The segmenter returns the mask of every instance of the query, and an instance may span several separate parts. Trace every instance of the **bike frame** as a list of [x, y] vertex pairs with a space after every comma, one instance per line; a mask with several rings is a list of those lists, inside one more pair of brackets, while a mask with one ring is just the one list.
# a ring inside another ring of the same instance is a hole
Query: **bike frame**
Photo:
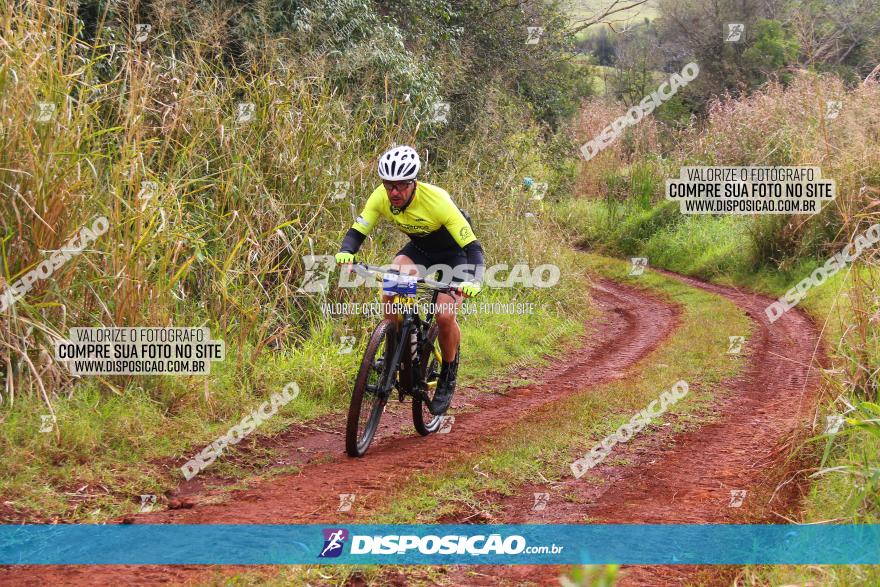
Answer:
[[[428, 313], [423, 319], [412, 304], [395, 296], [395, 302], [403, 304], [405, 308], [401, 316], [401, 322], [398, 332], [398, 337], [392, 357], [392, 369], [387, 372], [390, 381], [384, 382], [381, 388], [384, 393], [390, 393], [391, 388], [394, 384], [394, 376], [398, 371], [409, 376], [400, 378], [399, 393], [399, 398], [402, 402], [404, 395], [418, 396], [424, 401], [430, 400], [425, 393], [427, 383], [421, 372], [421, 358], [426, 336], [434, 317], [433, 313]], [[416, 352], [414, 356], [411, 350], [411, 336], [414, 331], [416, 335]], [[435, 290], [432, 296], [432, 304], [436, 302], [439, 292]], [[402, 363], [403, 369], [400, 369]]]
[[[403, 400], [404, 395], [417, 396], [424, 401], [430, 401], [426, 394], [427, 382], [421, 375], [420, 363], [421, 351], [425, 343], [425, 337], [435, 316], [431, 311], [423, 318], [419, 315], [414, 298], [406, 298], [395, 294], [393, 303], [400, 304], [403, 308], [395, 346], [391, 353], [390, 369], [386, 369], [379, 383], [379, 391], [386, 398], [390, 396], [392, 388], [398, 385], [399, 401]], [[450, 285], [418, 277], [417, 282], [424, 289], [432, 289], [431, 308], [435, 305], [439, 293], [447, 293], [453, 289]], [[372, 273], [389, 273], [381, 268], [363, 264], [355, 264], [353, 269], [363, 276], [362, 270]], [[411, 335], [414, 328], [417, 339], [415, 357], [411, 351]], [[408, 377], [400, 377], [399, 386], [396, 376], [398, 372], [406, 373]], [[434, 348], [430, 352], [436, 352]]]

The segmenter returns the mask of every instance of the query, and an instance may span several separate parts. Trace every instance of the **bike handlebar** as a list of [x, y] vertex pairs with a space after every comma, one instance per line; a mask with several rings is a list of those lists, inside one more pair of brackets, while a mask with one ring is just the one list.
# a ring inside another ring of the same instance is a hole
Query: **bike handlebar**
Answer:
[[390, 269], [358, 262], [352, 264], [352, 269], [361, 276], [366, 277], [371, 274], [378, 274], [383, 275], [386, 273], [394, 273], [408, 277], [415, 277], [417, 286], [422, 286], [423, 289], [437, 290], [441, 293], [447, 293], [457, 291], [457, 287], [451, 284], [439, 282], [421, 277], [400, 274], [398, 270]]

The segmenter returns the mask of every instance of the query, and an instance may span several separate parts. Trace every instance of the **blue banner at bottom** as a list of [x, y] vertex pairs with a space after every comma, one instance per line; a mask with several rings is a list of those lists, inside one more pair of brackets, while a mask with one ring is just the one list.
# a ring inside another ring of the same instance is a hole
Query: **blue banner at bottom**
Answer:
[[238, 565], [299, 564], [612, 564], [880, 564], [880, 525], [399, 525], [0, 525], [0, 564], [165, 564], [234, 564]]

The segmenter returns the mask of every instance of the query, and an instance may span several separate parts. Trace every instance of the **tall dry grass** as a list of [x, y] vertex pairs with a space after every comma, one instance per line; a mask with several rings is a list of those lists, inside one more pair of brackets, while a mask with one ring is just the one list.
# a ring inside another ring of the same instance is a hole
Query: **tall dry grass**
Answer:
[[[875, 83], [847, 89], [838, 77], [801, 72], [788, 88], [773, 82], [746, 98], [721, 97], [709, 106], [707, 119], [675, 131], [649, 116], [627, 130], [614, 144], [589, 161], [581, 161], [578, 176], [578, 192], [587, 197], [611, 197], [617, 177], [629, 178], [634, 167], [647, 167], [654, 180], [652, 201], [656, 203], [663, 200], [664, 178], [677, 176], [682, 165], [810, 165], [820, 167], [824, 177], [835, 179], [838, 198], [819, 215], [787, 218], [757, 217], [752, 221], [753, 243], [759, 259], [780, 265], [806, 255], [825, 254], [852, 237], [859, 227], [867, 228], [872, 204], [877, 201], [880, 182], [880, 151], [878, 147], [880, 128], [880, 90]], [[597, 135], [601, 129], [625, 111], [623, 106], [593, 100], [586, 105], [577, 133], [579, 141], [583, 142]], [[833, 115], [834, 103], [839, 103], [839, 114]]]
[[[497, 80], [481, 80], [487, 106], [465, 130], [453, 105], [448, 126], [430, 120], [441, 66], [404, 46], [395, 23], [348, 0], [326, 0], [326, 14], [311, 13], [312, 36], [285, 38], [277, 30], [305, 32], [309, 15], [277, 2], [275, 15], [259, 9], [240, 21], [253, 30], [232, 30], [229, 8], [167, 2], [150, 2], [147, 39], [138, 43], [136, 24], [144, 21], [145, 7], [136, 3], [79, 2], [109, 10], [79, 21], [70, 4], [33, 0], [0, 15], [0, 292], [14, 283], [99, 215], [109, 218], [109, 231], [0, 315], [0, 519], [101, 521], [131, 508], [133, 495], [165, 492], [180, 481], [169, 461], [183, 462], [287, 382], [296, 380], [303, 393], [248, 441], [254, 450], [257, 437], [342, 408], [374, 317], [322, 316], [321, 302], [372, 300], [376, 291], [330, 289], [324, 294], [302, 294], [303, 255], [333, 254], [356, 213], [379, 182], [375, 174], [376, 158], [393, 143], [413, 143], [424, 156], [423, 180], [445, 187], [471, 216], [490, 263], [544, 263], [557, 258], [558, 241], [537, 202], [520, 186], [524, 175], [550, 183], [549, 199], [570, 171], [553, 160], [565, 141], [548, 141], [527, 107]], [[54, 341], [80, 326], [173, 326], [210, 326], [212, 337], [226, 341], [226, 358], [205, 377], [73, 377], [54, 358]], [[480, 315], [461, 319], [472, 361], [462, 367], [466, 377], [486, 376], [532, 350], [527, 343], [533, 333], [552, 326], [584, 299], [579, 277], [564, 276], [559, 288], [486, 291], [488, 301], [534, 302], [534, 316]], [[406, 238], [387, 225], [376, 229], [361, 251], [368, 262], [387, 263]], [[231, 479], [244, 478], [270, 462], [261, 447], [247, 461], [255, 469], [239, 468], [237, 459], [214, 465], [216, 473]], [[350, 355], [338, 352], [341, 335], [355, 335], [358, 344]], [[40, 433], [41, 416], [58, 416], [53, 435]], [[38, 103], [55, 104], [50, 121], [38, 122]], [[240, 104], [254, 104], [252, 120], [240, 120]], [[351, 21], [359, 33], [339, 33]], [[350, 184], [341, 199], [337, 181]], [[468, 96], [473, 109], [482, 96]]]
[[[356, 211], [378, 182], [374, 174], [375, 158], [392, 143], [419, 143], [437, 133], [420, 109], [389, 92], [356, 96], [340, 91], [330, 79], [331, 57], [285, 53], [281, 41], [250, 48], [247, 70], [232, 70], [218, 59], [217, 46], [226, 33], [223, 14], [203, 13], [192, 38], [175, 38], [166, 30], [174, 24], [174, 5], [153, 26], [146, 41], [138, 43], [131, 23], [100, 22], [93, 43], [82, 42], [80, 20], [50, 3], [31, 2], [25, 11], [5, 11], [0, 19], [0, 120], [3, 124], [0, 146], [0, 225], [3, 231], [1, 288], [5, 289], [99, 214], [108, 217], [111, 229], [90, 250], [70, 261], [0, 317], [0, 364], [9, 401], [19, 394], [70, 394], [75, 384], [52, 359], [52, 344], [73, 326], [209, 324], [231, 349], [243, 378], [266, 350], [295, 347], [326, 326], [318, 311], [318, 298], [300, 294], [304, 255], [333, 253]], [[540, 150], [540, 130], [529, 122], [522, 107], [501, 93], [478, 129], [431, 153], [424, 180], [447, 187], [476, 220], [478, 233], [493, 261], [536, 260], [550, 246], [546, 240], [509, 237], [511, 222], [523, 223], [522, 236], [533, 230], [521, 219], [530, 202], [517, 184], [522, 174], [552, 174]], [[401, 241], [392, 231], [378, 231], [369, 250], [384, 263], [384, 251]], [[36, 122], [37, 103], [53, 103], [56, 109], [50, 122]], [[107, 389], [119, 393], [131, 379], [101, 379]], [[239, 104], [254, 103], [253, 120], [239, 121]], [[334, 198], [339, 181], [351, 183], [345, 198]], [[328, 301], [341, 300], [342, 293], [330, 292]], [[335, 58], [357, 60], [357, 54]]]

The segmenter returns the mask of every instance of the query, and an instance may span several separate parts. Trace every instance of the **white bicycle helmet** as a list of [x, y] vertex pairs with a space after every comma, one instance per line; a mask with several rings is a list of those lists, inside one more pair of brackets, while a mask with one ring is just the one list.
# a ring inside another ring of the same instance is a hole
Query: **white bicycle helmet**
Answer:
[[414, 179], [417, 175], [420, 168], [420, 159], [416, 150], [409, 146], [397, 146], [388, 150], [379, 158], [378, 167], [378, 172], [381, 179], [391, 181], [401, 181]]

